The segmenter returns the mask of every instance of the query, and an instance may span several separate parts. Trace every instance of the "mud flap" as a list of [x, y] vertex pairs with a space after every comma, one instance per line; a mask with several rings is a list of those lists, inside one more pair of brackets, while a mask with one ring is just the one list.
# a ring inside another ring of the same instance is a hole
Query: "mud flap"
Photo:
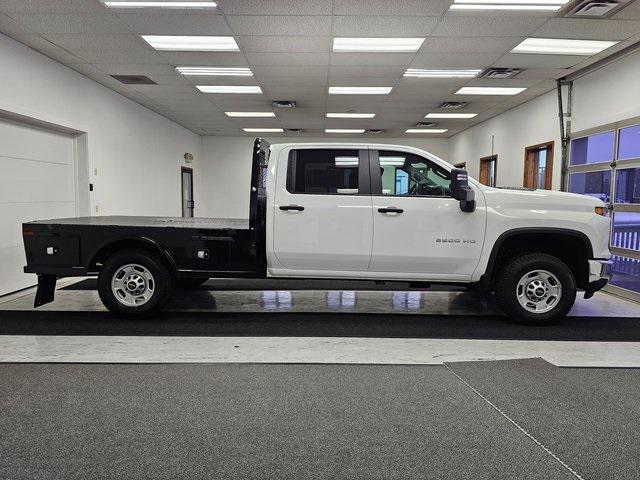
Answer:
[[35, 298], [34, 305], [36, 308], [51, 302], [54, 300], [55, 290], [57, 278], [55, 275], [38, 275], [38, 286]]

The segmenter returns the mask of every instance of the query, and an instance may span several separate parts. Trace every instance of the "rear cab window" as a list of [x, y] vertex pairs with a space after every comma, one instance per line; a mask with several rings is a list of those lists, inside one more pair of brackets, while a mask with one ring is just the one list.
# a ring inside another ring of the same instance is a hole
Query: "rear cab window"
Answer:
[[345, 195], [369, 194], [368, 177], [363, 182], [363, 171], [360, 167], [362, 160], [362, 152], [357, 149], [295, 149], [290, 152], [288, 161], [286, 187], [288, 192], [294, 194]]

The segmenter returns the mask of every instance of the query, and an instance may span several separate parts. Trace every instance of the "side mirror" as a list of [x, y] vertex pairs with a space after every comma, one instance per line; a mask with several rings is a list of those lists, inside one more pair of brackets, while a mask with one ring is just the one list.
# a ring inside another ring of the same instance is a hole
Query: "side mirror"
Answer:
[[469, 185], [468, 180], [468, 175], [467, 170], [455, 168], [450, 171], [451, 179], [450, 188], [451, 196], [460, 202], [460, 207], [462, 211], [469, 212], [473, 212], [475, 209], [475, 194], [473, 190]]

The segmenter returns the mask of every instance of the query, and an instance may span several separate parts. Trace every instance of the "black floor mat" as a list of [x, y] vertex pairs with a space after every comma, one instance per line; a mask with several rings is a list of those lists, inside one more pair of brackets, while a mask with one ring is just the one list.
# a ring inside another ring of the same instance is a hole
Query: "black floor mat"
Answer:
[[[499, 415], [443, 367], [339, 365], [15, 365], [0, 365], [0, 426], [0, 478], [16, 480], [87, 479], [169, 480], [189, 479], [251, 480], [362, 479], [406, 480], [419, 479], [466, 480], [575, 480], [567, 470]], [[603, 445], [603, 453], [613, 451], [612, 445]]]
[[143, 320], [130, 320], [117, 318], [106, 312], [5, 311], [0, 311], [0, 334], [7, 335], [140, 335], [163, 336], [287, 336], [342, 337], [441, 338], [542, 340], [619, 341], [640, 341], [640, 320], [635, 318], [587, 317], [568, 317], [557, 325], [536, 327], [512, 324], [503, 316], [482, 316], [328, 313], [256, 313], [166, 312], [153, 319]]
[[640, 369], [560, 369], [540, 359], [488, 362], [466, 362], [446, 364], [450, 369], [586, 479], [619, 480], [637, 480], [640, 476]]

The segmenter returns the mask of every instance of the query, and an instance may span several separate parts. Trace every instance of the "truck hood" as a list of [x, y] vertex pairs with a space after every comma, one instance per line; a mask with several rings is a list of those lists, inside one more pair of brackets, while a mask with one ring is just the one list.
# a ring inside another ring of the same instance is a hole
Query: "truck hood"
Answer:
[[508, 208], [521, 208], [529, 210], [542, 209], [546, 210], [583, 211], [593, 211], [594, 207], [605, 206], [603, 201], [597, 198], [591, 196], [572, 193], [548, 190], [536, 190], [520, 189], [498, 188], [485, 187], [483, 191], [488, 206], [499, 208], [508, 206]]

